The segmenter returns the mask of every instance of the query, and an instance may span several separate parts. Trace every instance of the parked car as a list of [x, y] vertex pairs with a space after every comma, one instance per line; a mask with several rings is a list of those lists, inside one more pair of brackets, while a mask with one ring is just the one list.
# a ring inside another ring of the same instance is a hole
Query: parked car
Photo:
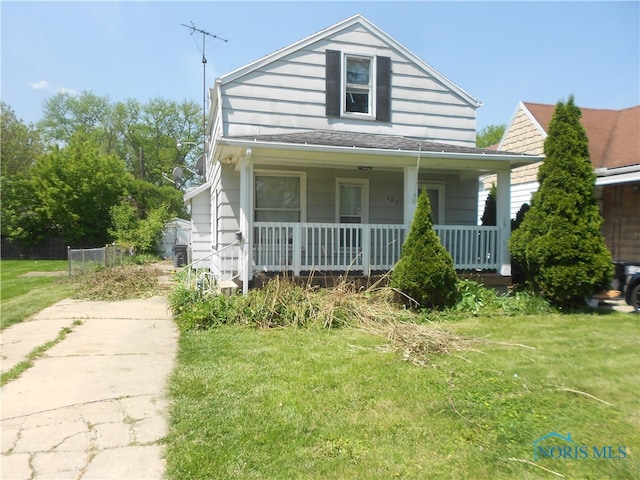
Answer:
[[[630, 305], [633, 306], [636, 313], [640, 313], [640, 271], [639, 271], [634, 274], [630, 275], [627, 280], [626, 286], [625, 297], [626, 302]], [[639, 266], [638, 269], [640, 270]]]
[[617, 283], [617, 287], [622, 293], [626, 302], [633, 307], [635, 312], [640, 313], [640, 261], [614, 261], [615, 269], [614, 283]]

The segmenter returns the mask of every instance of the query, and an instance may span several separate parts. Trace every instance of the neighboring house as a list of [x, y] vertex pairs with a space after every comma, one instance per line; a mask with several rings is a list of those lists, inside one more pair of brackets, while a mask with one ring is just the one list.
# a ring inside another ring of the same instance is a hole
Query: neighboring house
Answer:
[[[477, 100], [363, 17], [356, 15], [219, 78], [209, 93], [211, 107], [207, 132], [206, 183], [184, 194], [192, 214], [192, 257], [198, 267], [210, 268], [218, 279], [241, 281], [245, 292], [254, 276], [287, 271], [296, 276], [308, 272], [358, 272], [364, 275], [388, 270], [397, 262], [421, 189], [430, 196], [435, 228], [458, 269], [491, 270], [510, 276], [510, 261], [508, 252], [510, 169], [541, 160], [537, 157], [475, 148]], [[476, 222], [478, 178], [488, 172], [498, 175], [498, 227], [479, 227]]]
[[191, 242], [191, 223], [189, 220], [181, 219], [176, 217], [169, 220], [166, 223], [158, 246], [160, 254], [164, 258], [171, 258], [173, 254], [173, 247], [176, 245], [181, 245], [188, 246]]
[[[628, 109], [616, 110], [581, 108], [582, 113], [581, 122], [588, 136], [590, 157], [596, 174], [596, 190], [604, 222], [602, 230], [607, 245], [615, 260], [640, 260], [640, 105]], [[520, 102], [497, 149], [543, 156], [543, 149], [549, 123], [555, 110], [555, 105]], [[511, 216], [513, 219], [523, 203], [530, 203], [532, 193], [538, 189], [537, 175], [539, 163], [513, 169], [511, 181]], [[484, 202], [495, 176], [484, 177], [479, 198], [480, 205], [484, 206]]]

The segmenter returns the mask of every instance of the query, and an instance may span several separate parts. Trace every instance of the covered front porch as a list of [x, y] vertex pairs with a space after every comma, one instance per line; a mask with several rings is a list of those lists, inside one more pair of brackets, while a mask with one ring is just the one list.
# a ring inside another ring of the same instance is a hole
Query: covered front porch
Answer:
[[[336, 275], [344, 272], [366, 276], [390, 270], [398, 260], [415, 211], [419, 194], [425, 190], [430, 199], [435, 230], [444, 246], [451, 255], [457, 271], [490, 272], [506, 276], [511, 274], [508, 247], [510, 231], [510, 171], [513, 166], [539, 160], [533, 157], [447, 145], [424, 143], [415, 139], [377, 135], [310, 132], [307, 137], [302, 134], [220, 139], [213, 159], [215, 167], [212, 182], [212, 239], [211, 270], [218, 280], [235, 280], [247, 291], [254, 277], [285, 272], [294, 276], [317, 273]], [[477, 226], [477, 195], [478, 177], [489, 172], [497, 175], [497, 226]]]

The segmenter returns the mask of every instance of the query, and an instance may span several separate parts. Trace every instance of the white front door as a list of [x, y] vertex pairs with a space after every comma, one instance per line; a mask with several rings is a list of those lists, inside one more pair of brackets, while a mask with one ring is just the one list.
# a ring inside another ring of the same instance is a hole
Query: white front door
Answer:
[[369, 185], [368, 179], [359, 179], [337, 178], [336, 192], [337, 196], [336, 203], [336, 221], [339, 223], [368, 223], [368, 207]]

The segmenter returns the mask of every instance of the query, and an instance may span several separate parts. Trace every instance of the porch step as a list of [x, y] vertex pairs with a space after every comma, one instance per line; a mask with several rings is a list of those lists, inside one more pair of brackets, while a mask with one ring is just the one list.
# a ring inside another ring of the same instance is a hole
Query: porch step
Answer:
[[217, 283], [217, 288], [218, 294], [222, 295], [227, 296], [233, 295], [239, 287], [235, 282], [231, 280], [223, 281]]

